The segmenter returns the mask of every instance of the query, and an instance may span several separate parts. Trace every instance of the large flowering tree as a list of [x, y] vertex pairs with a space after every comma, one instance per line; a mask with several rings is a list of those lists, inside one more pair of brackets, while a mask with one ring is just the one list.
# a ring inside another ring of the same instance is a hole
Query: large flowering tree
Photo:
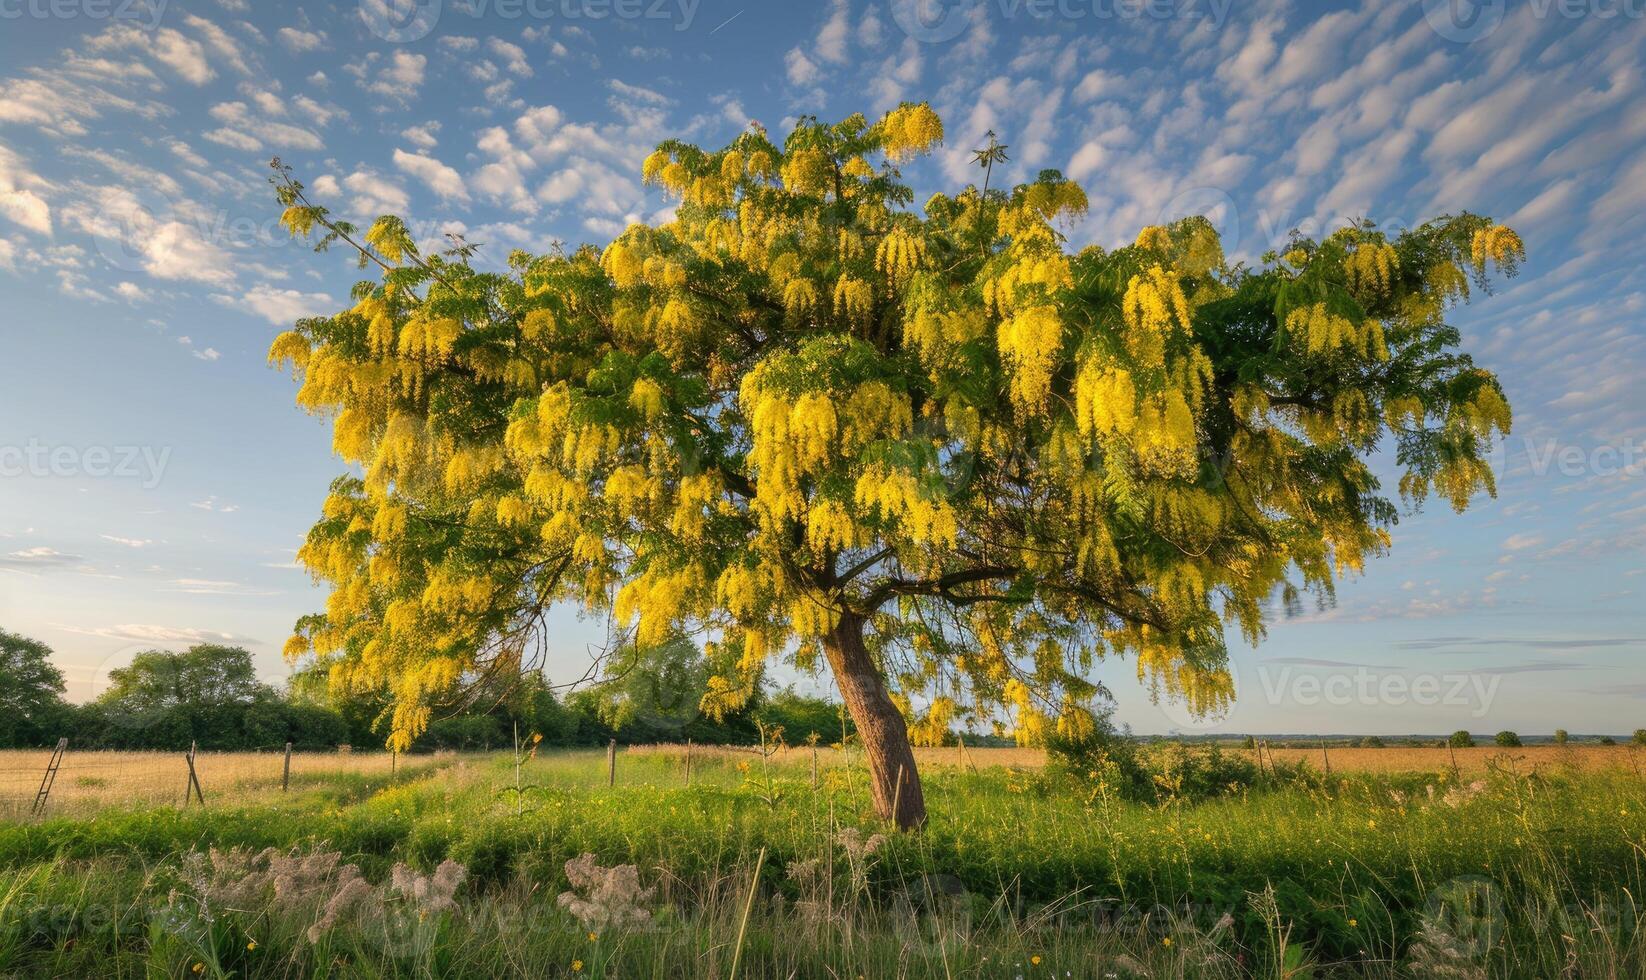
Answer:
[[942, 124], [926, 105], [903, 105], [879, 120], [801, 121], [781, 145], [755, 126], [718, 152], [669, 141], [645, 161], [643, 176], [679, 199], [671, 221], [631, 227], [606, 248], [511, 257], [507, 274], [473, 269], [468, 245], [425, 256], [396, 217], [361, 232], [329, 216], [277, 162], [276, 182], [292, 232], [352, 247], [382, 275], [357, 287], [351, 309], [298, 323], [270, 352], [301, 376], [300, 404], [335, 415], [335, 449], [360, 469], [337, 482], [300, 558], [333, 588], [325, 613], [302, 620], [287, 653], [318, 656], [339, 688], [393, 690], [392, 742], [404, 746], [427, 725], [432, 705], [478, 675], [518, 669], [542, 649], [542, 611], [569, 599], [633, 625], [641, 645], [700, 630], [720, 649], [705, 708], [736, 706], [767, 657], [828, 664], [868, 754], [877, 809], [909, 828], [926, 813], [910, 739], [936, 739], [966, 713], [1002, 720], [1028, 743], [1091, 728], [1097, 659], [1128, 654], [1157, 694], [1213, 711], [1233, 697], [1224, 633], [1260, 638], [1273, 600], [1330, 595], [1335, 580], [1386, 548], [1397, 510], [1366, 463], [1380, 445], [1393, 445], [1409, 501], [1439, 491], [1459, 510], [1492, 480], [1484, 458], [1511, 414], [1495, 378], [1461, 353], [1445, 312], [1523, 254], [1515, 233], [1473, 214], [1442, 218], [1392, 238], [1368, 225], [1294, 243], [1256, 269], [1226, 264], [1215, 230], [1200, 218], [1144, 229], [1129, 248], [1068, 250], [1059, 226], [1087, 206], [1084, 191], [1053, 170], [1012, 189], [936, 194], [917, 210], [897, 165], [941, 142]]

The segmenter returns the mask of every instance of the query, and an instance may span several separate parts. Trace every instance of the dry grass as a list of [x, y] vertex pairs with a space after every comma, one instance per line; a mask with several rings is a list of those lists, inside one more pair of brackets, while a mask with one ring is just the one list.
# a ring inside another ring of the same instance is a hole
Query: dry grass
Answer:
[[[1030, 748], [915, 747], [916, 762], [922, 766], [963, 766], [982, 769], [997, 767], [1030, 768], [1044, 766], [1046, 758], [1043, 750]], [[760, 757], [760, 748], [752, 746], [692, 746], [693, 759], [720, 759], [743, 760]], [[772, 756], [773, 763], [810, 765], [811, 749], [804, 745], [779, 747]], [[684, 756], [687, 747], [678, 744], [630, 745], [625, 752], [649, 755]], [[836, 766], [848, 763], [847, 753], [821, 745], [818, 750], [820, 767]], [[861, 763], [861, 749], [852, 749], [852, 759]]]
[[[106, 807], [183, 803], [188, 769], [182, 752], [70, 752], [65, 756], [50, 796], [52, 813], [77, 812]], [[196, 759], [196, 771], [207, 802], [244, 802], [259, 795], [278, 794], [282, 780], [283, 752], [200, 753]], [[401, 757], [397, 762], [385, 753], [294, 753], [292, 760], [292, 788], [300, 788], [311, 777], [343, 773], [365, 776], [386, 776], [393, 766], [405, 772], [430, 768], [441, 763], [440, 756]], [[51, 752], [47, 750], [0, 750], [0, 820], [29, 814]]]
[[[1382, 773], [1447, 771], [1453, 767], [1454, 752], [1457, 768], [1464, 773], [1485, 772], [1494, 762], [1512, 764], [1522, 772], [1538, 769], [1562, 768], [1583, 771], [1624, 769], [1646, 774], [1646, 748], [1628, 745], [1583, 745], [1536, 745], [1513, 749], [1489, 746], [1453, 750], [1444, 747], [1330, 748], [1327, 752], [1332, 770]], [[1028, 748], [915, 748], [917, 762], [923, 766], [963, 766], [971, 768], [1035, 768], [1046, 764], [1043, 750]], [[743, 746], [693, 746], [693, 759], [710, 760], [759, 758], [759, 748]], [[1268, 753], [1285, 764], [1302, 760], [1317, 770], [1324, 767], [1320, 748], [1271, 748]], [[774, 763], [810, 765], [810, 749], [804, 745], [778, 749], [772, 758]], [[679, 756], [685, 753], [684, 745], [627, 746], [625, 752], [652, 755]], [[845, 765], [847, 757], [837, 749], [819, 748], [820, 766]], [[1227, 749], [1256, 760], [1253, 750]]]
[[[1333, 770], [1383, 773], [1449, 771], [1455, 763], [1461, 773], [1483, 773], [1495, 763], [1512, 765], [1520, 772], [1548, 769], [1574, 769], [1580, 771], [1630, 769], [1638, 774], [1646, 770], [1646, 749], [1629, 745], [1550, 745], [1509, 748], [1492, 746], [1452, 749], [1442, 747], [1329, 748], [1323, 757], [1322, 749], [1271, 748], [1268, 753], [1283, 763], [1301, 761], [1321, 770], [1327, 757]], [[1256, 758], [1256, 753], [1240, 749], [1250, 758]]]

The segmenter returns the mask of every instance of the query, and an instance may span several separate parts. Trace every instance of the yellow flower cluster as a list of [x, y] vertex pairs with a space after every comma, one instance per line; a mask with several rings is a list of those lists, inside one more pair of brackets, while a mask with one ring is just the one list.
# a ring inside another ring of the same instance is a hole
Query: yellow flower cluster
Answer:
[[1332, 312], [1322, 303], [1293, 309], [1286, 317], [1286, 327], [1289, 333], [1300, 341], [1310, 354], [1327, 353], [1347, 350], [1356, 353], [1362, 358], [1384, 361], [1389, 356], [1382, 324], [1374, 318], [1368, 318], [1357, 324], [1343, 316]]
[[1032, 415], [1043, 414], [1047, 406], [1052, 375], [1058, 363], [1063, 341], [1063, 326], [1057, 309], [1049, 304], [1041, 304], [1021, 311], [1002, 321], [996, 334], [1000, 355], [1010, 371], [1010, 395], [1016, 407]]
[[1387, 295], [1392, 287], [1392, 278], [1398, 267], [1398, 259], [1394, 248], [1386, 243], [1363, 243], [1350, 252], [1344, 262], [1344, 269], [1350, 290], [1354, 293]]
[[781, 170], [781, 176], [784, 187], [792, 194], [803, 195], [815, 195], [830, 187], [833, 173], [833, 163], [824, 151], [813, 148], [801, 148], [787, 155]]
[[1123, 315], [1127, 324], [1134, 329], [1157, 335], [1188, 331], [1192, 322], [1189, 304], [1176, 275], [1155, 263], [1144, 273], [1132, 276], [1129, 280], [1122, 303]]
[[905, 282], [911, 274], [920, 269], [926, 263], [927, 253], [924, 241], [901, 226], [897, 226], [883, 238], [876, 250], [875, 259], [876, 271], [881, 272], [895, 286]]
[[1166, 228], [1159, 226], [1147, 226], [1140, 231], [1133, 246], [1144, 251], [1166, 251], [1170, 249], [1171, 243], [1170, 235]]
[[1471, 244], [1471, 260], [1478, 271], [1484, 272], [1489, 259], [1501, 268], [1510, 269], [1525, 258], [1524, 245], [1519, 235], [1509, 227], [1501, 224], [1475, 231]]
[[849, 323], [861, 324], [867, 322], [872, 316], [874, 305], [874, 293], [872, 285], [867, 281], [843, 275], [836, 283], [833, 297], [834, 311], [837, 317]]
[[857, 505], [867, 511], [877, 511], [884, 520], [895, 523], [901, 533], [914, 542], [933, 545], [953, 546], [958, 530], [957, 519], [952, 506], [945, 500], [932, 498], [922, 492], [913, 475], [904, 470], [893, 470], [883, 465], [872, 465], [864, 468], [856, 483], [855, 496]]
[[890, 160], [901, 161], [926, 152], [945, 138], [941, 120], [927, 103], [902, 105], [888, 112], [880, 124], [883, 148]]

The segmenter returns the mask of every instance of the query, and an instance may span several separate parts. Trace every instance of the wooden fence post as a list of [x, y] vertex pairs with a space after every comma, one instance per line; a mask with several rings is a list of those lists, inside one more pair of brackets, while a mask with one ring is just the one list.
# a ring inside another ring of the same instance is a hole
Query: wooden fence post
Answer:
[[608, 788], [615, 787], [615, 769], [616, 749], [617, 743], [615, 737], [609, 741], [608, 748]]
[[203, 795], [198, 778], [195, 764], [197, 752], [197, 742], [191, 741], [191, 748], [185, 757], [188, 771], [188, 785], [185, 791], [185, 806], [187, 804], [191, 789], [200, 806], [204, 806]]
[[685, 757], [685, 785], [689, 788], [691, 784], [692, 774], [692, 741], [689, 737], [686, 742]]
[[283, 774], [282, 779], [282, 793], [289, 791], [289, 783], [293, 745], [291, 741], [285, 742]]
[[1331, 773], [1331, 767], [1329, 759], [1328, 749], [1326, 741], [1322, 738], [1321, 743], [1323, 756], [1324, 770], [1325, 775], [1329, 776]]

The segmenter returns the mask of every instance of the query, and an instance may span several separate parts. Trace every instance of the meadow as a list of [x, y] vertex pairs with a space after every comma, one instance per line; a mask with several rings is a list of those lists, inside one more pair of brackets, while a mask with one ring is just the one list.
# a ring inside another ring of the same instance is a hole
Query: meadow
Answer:
[[[199, 756], [205, 806], [181, 804], [186, 773], [177, 754], [90, 756], [79, 774], [114, 773], [103, 786], [77, 779], [71, 752], [45, 818], [0, 819], [0, 977], [75, 976], [1055, 977], [1646, 976], [1642, 888], [1646, 883], [1646, 789], [1639, 750], [1627, 746], [1457, 750], [1433, 749], [1330, 750], [1331, 776], [1303, 749], [1260, 766], [1252, 752], [1166, 745], [1143, 750], [1146, 791], [1106, 767], [1071, 773], [1027, 749], [923, 749], [931, 822], [920, 834], [895, 834], [872, 815], [861, 755], [825, 749], [809, 750], [692, 749], [660, 747], [620, 750], [612, 778], [604, 750], [390, 758], [380, 754], [296, 756], [290, 790], [281, 792], [279, 755]], [[0, 771], [44, 762], [37, 753], [0, 753]]]

